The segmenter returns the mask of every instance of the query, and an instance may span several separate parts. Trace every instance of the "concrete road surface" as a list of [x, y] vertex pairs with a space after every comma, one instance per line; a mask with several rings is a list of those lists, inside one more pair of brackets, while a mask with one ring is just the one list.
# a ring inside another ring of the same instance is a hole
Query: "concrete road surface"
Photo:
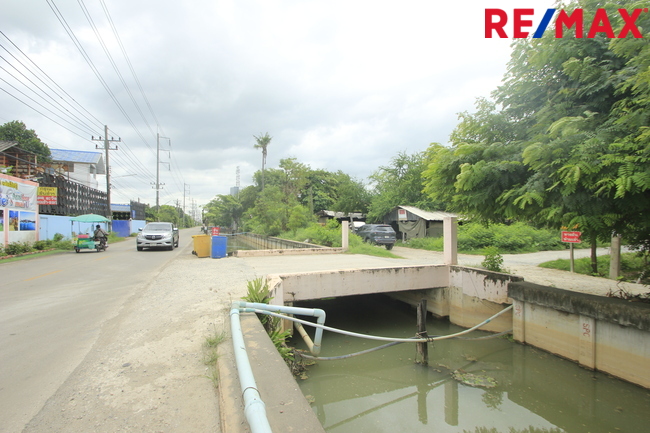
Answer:
[[[102, 324], [118, 314], [123, 304], [148, 282], [154, 279], [164, 266], [178, 255], [179, 251], [136, 251], [134, 238], [110, 245], [107, 251], [82, 250], [79, 254], [72, 251], [55, 255], [0, 264], [0, 391], [0, 432], [20, 432], [75, 369], [96, 341]], [[185, 244], [191, 242], [191, 235], [181, 233], [181, 241]]]

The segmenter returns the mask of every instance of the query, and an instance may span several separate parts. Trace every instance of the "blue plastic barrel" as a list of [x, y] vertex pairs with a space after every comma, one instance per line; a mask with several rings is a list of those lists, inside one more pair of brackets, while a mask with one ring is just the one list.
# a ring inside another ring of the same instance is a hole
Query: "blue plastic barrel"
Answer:
[[212, 236], [212, 245], [211, 258], [222, 258], [227, 256], [227, 236]]

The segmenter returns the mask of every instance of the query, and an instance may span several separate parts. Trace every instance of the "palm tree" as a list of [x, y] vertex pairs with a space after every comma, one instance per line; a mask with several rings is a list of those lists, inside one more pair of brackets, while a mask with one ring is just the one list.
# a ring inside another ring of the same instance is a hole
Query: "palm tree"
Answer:
[[253, 135], [257, 142], [254, 146], [256, 148], [261, 148], [262, 150], [262, 190], [264, 189], [264, 175], [265, 165], [267, 154], [267, 149], [268, 145], [272, 139], [268, 132], [263, 135], [257, 136]]

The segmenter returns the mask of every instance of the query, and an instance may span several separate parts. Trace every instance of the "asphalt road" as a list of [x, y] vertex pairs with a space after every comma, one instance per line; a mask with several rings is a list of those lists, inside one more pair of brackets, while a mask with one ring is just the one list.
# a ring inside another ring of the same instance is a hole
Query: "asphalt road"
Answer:
[[165, 265], [175, 258], [192, 239], [195, 230], [182, 230], [180, 240], [180, 248], [174, 251], [136, 251], [134, 238], [110, 245], [106, 252], [98, 252], [88, 250], [77, 253], [73, 251], [52, 256], [0, 264], [0, 408], [0, 432], [20, 432], [78, 366], [97, 339], [102, 324], [119, 313], [121, 306], [157, 275]]

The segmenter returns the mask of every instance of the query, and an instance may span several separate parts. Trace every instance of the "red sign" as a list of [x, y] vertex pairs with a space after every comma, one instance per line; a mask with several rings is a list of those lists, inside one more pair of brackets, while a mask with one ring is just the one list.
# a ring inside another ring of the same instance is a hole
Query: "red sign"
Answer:
[[562, 231], [561, 234], [561, 240], [562, 242], [571, 243], [579, 243], [582, 241], [580, 240], [581, 232], [579, 231]]
[[37, 204], [40, 205], [57, 205], [57, 196], [37, 196]]
[[[561, 9], [555, 22], [555, 38], [562, 38], [565, 29], [575, 28], [575, 38], [583, 38], [584, 28], [588, 26], [587, 38], [593, 38], [602, 34], [608, 38], [625, 38], [630, 34], [635, 38], [643, 38], [640, 28], [636, 24], [642, 13], [648, 13], [648, 8], [634, 9], [630, 12], [625, 9], [618, 9], [618, 13], [625, 24], [617, 36], [610, 22], [610, 18], [606, 9], [602, 8], [597, 9], [590, 23], [589, 16], [585, 21], [583, 9], [579, 8], [572, 11]], [[504, 28], [509, 20], [509, 13], [501, 9], [485, 9], [485, 38], [493, 38], [493, 31], [501, 38], [507, 38], [508, 36]], [[533, 21], [525, 18], [534, 16], [534, 9], [528, 8], [516, 8], [511, 15], [514, 38], [527, 38], [530, 33], [527, 29], [533, 29]], [[541, 38], [549, 25], [557, 9], [553, 8], [548, 8], [533, 34], [532, 38]]]
[[219, 236], [220, 234], [220, 227], [212, 227], [212, 236]]

